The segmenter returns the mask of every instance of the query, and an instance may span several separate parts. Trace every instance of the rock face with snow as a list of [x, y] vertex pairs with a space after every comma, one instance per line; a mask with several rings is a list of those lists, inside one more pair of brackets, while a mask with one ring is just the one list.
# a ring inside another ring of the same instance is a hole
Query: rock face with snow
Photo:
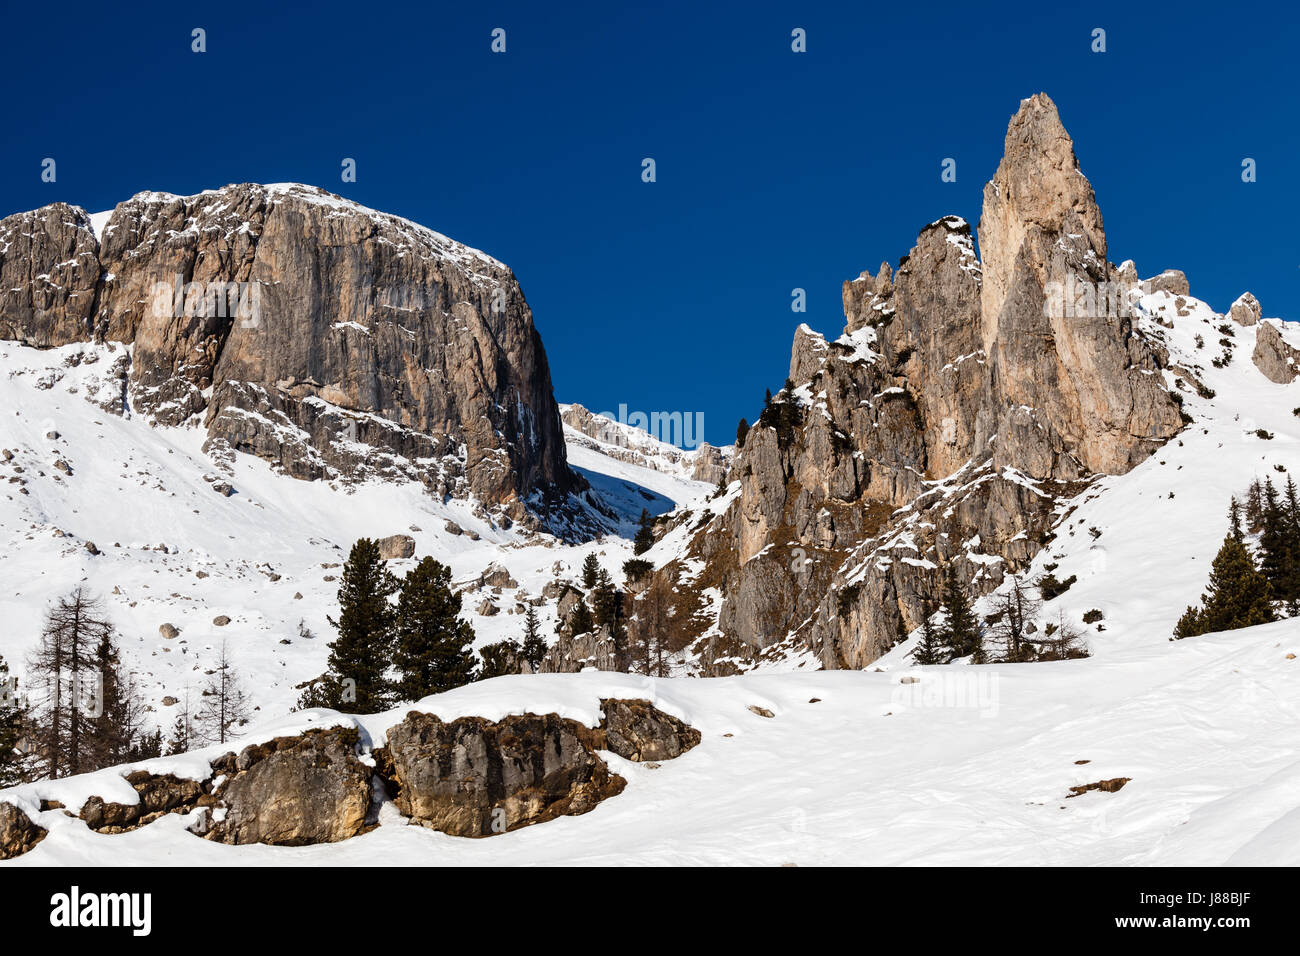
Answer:
[[82, 807], [79, 816], [91, 829], [107, 833], [117, 833], [145, 825], [168, 813], [192, 811], [207, 795], [202, 782], [166, 775], [158, 775], [136, 770], [125, 778], [138, 795], [138, 803], [107, 802], [100, 797], [92, 795]]
[[1129, 295], [1136, 273], [1109, 265], [1101, 214], [1052, 101], [1041, 94], [1023, 102], [1008, 129], [1004, 159], [985, 191], [978, 260], [968, 224], [953, 216], [928, 225], [895, 271], [886, 266], [844, 284], [845, 334], [832, 342], [803, 326], [795, 335], [789, 376], [793, 384], [749, 431], [730, 472], [740, 491], [693, 539], [684, 558], [663, 570], [698, 595], [714, 588], [723, 595], [715, 629], [697, 650], [724, 671], [736, 656], [754, 658], [775, 645], [808, 648], [828, 667], [863, 667], [920, 624], [939, 589], [940, 568], [950, 563], [977, 594], [995, 587], [1007, 571], [1021, 570], [1044, 544], [1057, 503], [1079, 492], [1094, 475], [1125, 473], [1179, 430], [1182, 418], [1161, 377], [1163, 353], [1134, 333]]
[[[691, 448], [684, 448], [655, 438], [639, 425], [616, 420], [605, 414], [596, 414], [577, 403], [560, 406], [562, 420], [571, 441], [582, 435], [592, 440], [583, 444], [612, 459], [671, 473], [685, 475], [695, 480], [716, 484], [726, 475], [731, 458], [731, 448], [720, 448], [701, 442]], [[675, 418], [666, 427], [672, 438], [674, 430], [684, 442], [688, 423], [692, 426], [692, 442], [697, 442], [700, 436], [693, 434], [693, 423], [682, 422], [679, 429]], [[646, 415], [645, 427], [652, 427], [655, 421]]]
[[214, 456], [233, 450], [254, 453], [303, 478], [389, 473], [424, 479], [436, 493], [473, 496], [522, 516], [521, 500], [534, 492], [563, 493], [581, 481], [569, 471], [545, 353], [518, 283], [506, 265], [406, 220], [366, 209], [313, 187], [242, 184], [187, 197], [145, 192], [117, 206], [97, 238], [84, 211], [60, 203], [0, 221], [0, 336], [43, 347], [96, 338], [133, 344], [128, 407], [173, 424], [202, 414]]
[[1281, 384], [1288, 384], [1295, 380], [1300, 371], [1300, 350], [1286, 342], [1274, 320], [1260, 321], [1258, 328], [1255, 347], [1252, 357], [1254, 364], [1270, 381]]

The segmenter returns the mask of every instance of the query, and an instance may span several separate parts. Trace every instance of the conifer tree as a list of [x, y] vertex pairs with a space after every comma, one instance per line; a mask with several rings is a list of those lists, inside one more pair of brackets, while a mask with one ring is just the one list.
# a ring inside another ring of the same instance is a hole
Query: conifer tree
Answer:
[[1263, 486], [1257, 477], [1252, 482], [1248, 489], [1244, 509], [1244, 515], [1246, 523], [1246, 530], [1252, 534], [1258, 533], [1262, 527], [1263, 509]]
[[53, 778], [97, 770], [91, 739], [93, 723], [88, 711], [95, 698], [95, 652], [104, 636], [113, 634], [114, 629], [99, 600], [79, 586], [55, 602], [47, 612], [45, 625], [39, 642], [29, 661], [31, 689], [38, 700], [31, 717], [32, 738], [37, 752], [38, 773]]
[[484, 646], [480, 651], [482, 662], [477, 676], [477, 680], [487, 680], [495, 677], [520, 673], [519, 665], [522, 658], [522, 646], [512, 638]]
[[1282, 554], [1282, 566], [1278, 584], [1273, 595], [1286, 603], [1288, 613], [1294, 615], [1300, 612], [1300, 496], [1293, 478], [1288, 474], [1285, 492], [1280, 503], [1279, 527], [1280, 547]]
[[141, 725], [144, 708], [133, 678], [122, 668], [113, 634], [105, 633], [101, 637], [95, 653], [95, 661], [98, 671], [99, 693], [91, 720], [92, 727], [89, 745], [93, 763], [100, 768], [126, 762], [132, 758], [132, 753], [141, 743]]
[[1208, 587], [1200, 607], [1189, 607], [1176, 625], [1174, 636], [1179, 639], [1212, 632], [1225, 631], [1274, 621], [1269, 581], [1258, 568], [1244, 544], [1228, 534], [1213, 563]]
[[568, 620], [571, 634], [575, 636], [592, 632], [595, 628], [595, 623], [591, 612], [585, 601], [581, 598], [571, 611]]
[[248, 722], [249, 712], [249, 700], [229, 653], [228, 644], [223, 642], [220, 649], [217, 664], [210, 673], [210, 680], [201, 692], [200, 705], [192, 728], [202, 742], [224, 744], [241, 735], [238, 729]]
[[471, 624], [459, 618], [463, 597], [452, 590], [450, 568], [430, 557], [425, 557], [403, 579], [396, 614], [396, 647], [394, 662], [400, 675], [397, 690], [400, 699], [413, 701], [463, 685], [473, 680], [474, 660], [472, 649], [474, 634]]
[[1275, 593], [1281, 586], [1287, 572], [1287, 545], [1284, 527], [1284, 515], [1275, 486], [1269, 478], [1264, 485], [1260, 538], [1261, 561], [1260, 569], [1273, 587]]
[[1021, 662], [1032, 658], [1032, 647], [1028, 639], [1028, 628], [1041, 609], [1041, 602], [1034, 594], [1033, 585], [1026, 582], [1019, 575], [1011, 574], [1005, 590], [994, 595], [992, 601], [994, 613], [990, 620], [992, 633], [1002, 644], [1002, 660], [1009, 662]]
[[639, 555], [644, 553], [650, 549], [654, 543], [653, 523], [647, 509], [643, 508], [639, 520], [639, 527], [634, 539], [634, 554]]
[[1233, 537], [1239, 541], [1243, 540], [1243, 533], [1241, 521], [1241, 507], [1237, 499], [1234, 495], [1231, 499], [1229, 516], [1230, 526], [1230, 530]]
[[933, 605], [927, 600], [922, 609], [923, 619], [918, 644], [912, 655], [916, 665], [937, 665], [945, 662], [946, 658], [940, 637], [932, 619], [934, 611]]
[[168, 756], [184, 753], [198, 745], [198, 737], [194, 729], [190, 705], [190, 693], [187, 687], [184, 698], [179, 702], [179, 709], [171, 733], [166, 742], [166, 752]]
[[377, 542], [363, 537], [355, 543], [343, 568], [338, 595], [340, 612], [338, 620], [328, 619], [339, 635], [331, 644], [326, 677], [305, 691], [298, 704], [307, 707], [326, 707], [360, 713], [372, 713], [385, 709], [393, 698], [388, 669], [392, 651], [395, 611], [390, 600], [399, 585], [381, 557]]
[[547, 652], [547, 646], [540, 634], [538, 619], [534, 606], [529, 605], [526, 611], [524, 625], [524, 637], [521, 648], [521, 657], [526, 662], [535, 674]]
[[23, 733], [25, 714], [18, 693], [17, 680], [10, 675], [7, 662], [0, 655], [0, 788], [12, 786], [23, 780], [23, 760], [17, 749]]
[[744, 442], [750, 426], [745, 418], [741, 418], [738, 424], [736, 434], [736, 438], [735, 442], [737, 450], [743, 448]]
[[951, 651], [952, 657], [959, 658], [975, 654], [981, 647], [978, 623], [972, 611], [970, 602], [957, 574], [954, 563], [950, 562], [945, 566], [941, 604], [944, 612], [944, 622], [940, 637]]
[[589, 592], [596, 587], [601, 569], [594, 552], [586, 556], [583, 563], [581, 573], [581, 578], [583, 589]]

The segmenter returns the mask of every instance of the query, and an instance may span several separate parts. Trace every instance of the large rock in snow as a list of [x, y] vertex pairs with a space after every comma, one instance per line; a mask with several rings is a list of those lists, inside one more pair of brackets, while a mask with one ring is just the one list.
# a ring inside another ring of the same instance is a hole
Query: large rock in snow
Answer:
[[468, 716], [447, 723], [432, 715], [414, 712], [388, 731], [381, 766], [397, 788], [396, 805], [416, 823], [457, 836], [486, 836], [567, 815], [583, 814], [626, 787], [624, 779], [612, 773], [595, 751], [599, 741], [596, 731], [557, 715], [514, 714], [496, 722]]
[[604, 747], [621, 757], [636, 762], [665, 760], [674, 758], [699, 744], [701, 737], [700, 732], [679, 719], [657, 709], [649, 701], [642, 699], [606, 699], [601, 702], [604, 715], [600, 727], [604, 736]]
[[208, 840], [230, 844], [267, 844], [297, 846], [340, 841], [356, 835], [364, 825], [371, 798], [371, 771], [357, 756], [358, 731], [339, 727], [309, 731], [301, 736], [277, 738], [266, 743], [251, 746], [212, 763], [213, 773], [224, 778], [213, 792], [215, 809], [200, 829]]
[[24, 810], [10, 803], [0, 801], [0, 860], [12, 859], [29, 851], [46, 836], [46, 830], [33, 822]]

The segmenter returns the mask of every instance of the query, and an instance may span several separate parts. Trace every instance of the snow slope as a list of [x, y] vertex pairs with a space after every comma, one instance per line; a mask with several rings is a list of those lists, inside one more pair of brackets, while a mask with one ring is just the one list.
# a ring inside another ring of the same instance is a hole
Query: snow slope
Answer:
[[[617, 581], [631, 552], [630, 536], [643, 506], [658, 514], [714, 490], [689, 478], [606, 458], [588, 447], [574, 448], [573, 461], [593, 484], [593, 494], [627, 534], [570, 546], [553, 537], [494, 526], [471, 501], [437, 501], [418, 483], [374, 482], [353, 486], [301, 481], [277, 473], [261, 459], [239, 454], [223, 471], [200, 450], [206, 434], [200, 427], [164, 428], [112, 414], [91, 403], [112, 396], [112, 364], [123, 346], [74, 345], [43, 352], [5, 341], [0, 346], [0, 444], [14, 456], [0, 465], [0, 652], [20, 679], [49, 602], [81, 583], [102, 597], [118, 629], [124, 658], [136, 674], [156, 720], [166, 730], [174, 719], [162, 699], [197, 694], [224, 639], [262, 717], [283, 714], [298, 698], [297, 686], [323, 672], [333, 631], [326, 616], [336, 614], [339, 567], [355, 539], [405, 533], [417, 540], [416, 559], [391, 562], [400, 575], [426, 554], [450, 564], [455, 582], [469, 586], [494, 562], [505, 566], [520, 587], [497, 594], [477, 588], [465, 592], [465, 615], [475, 627], [479, 646], [520, 634], [524, 604], [557, 576], [573, 578], [586, 555], [594, 551]], [[538, 607], [545, 635], [553, 633], [554, 601]], [[489, 598], [500, 612], [488, 617], [474, 611]], [[178, 639], [160, 637], [163, 623], [181, 629]], [[448, 520], [480, 538], [446, 531]], [[236, 489], [228, 498], [213, 488], [224, 481]], [[213, 624], [218, 615], [232, 618], [224, 627]]]
[[[407, 824], [391, 805], [381, 808], [379, 828], [344, 843], [303, 848], [217, 846], [186, 832], [189, 818], [172, 815], [129, 834], [100, 835], [57, 810], [36, 814], [51, 834], [30, 853], [2, 866], [71, 864], [306, 865], [363, 864], [409, 865], [914, 864], [1205, 864], [1300, 865], [1300, 759], [1294, 733], [1300, 710], [1299, 636], [1286, 622], [1169, 645], [1135, 643], [1101, 659], [1009, 666], [924, 668], [904, 673], [838, 671], [709, 679], [656, 679], [608, 673], [506, 677], [461, 688], [416, 706], [444, 717], [552, 711], [594, 725], [602, 696], [641, 696], [701, 729], [700, 746], [656, 768], [605, 756], [629, 787], [589, 812], [482, 840], [456, 838]], [[40, 798], [61, 799], [74, 809], [94, 786], [74, 777], [5, 793], [32, 808]], [[378, 741], [403, 710], [358, 720], [365, 741]], [[1118, 792], [1070, 796], [1070, 787], [1121, 776], [1132, 780]], [[148, 762], [151, 769], [194, 773], [195, 755]], [[318, 726], [344, 718], [320, 711], [296, 717]], [[751, 712], [750, 705], [769, 709], [772, 719]], [[134, 793], [119, 779], [114, 794]]]

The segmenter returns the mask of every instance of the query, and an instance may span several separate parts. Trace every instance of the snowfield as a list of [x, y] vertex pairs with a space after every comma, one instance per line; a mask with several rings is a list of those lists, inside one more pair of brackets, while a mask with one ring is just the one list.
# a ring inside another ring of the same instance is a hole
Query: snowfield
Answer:
[[[164, 699], [196, 693], [224, 638], [259, 710], [243, 743], [338, 721], [356, 723], [369, 746], [410, 708], [453, 716], [553, 712], [595, 725], [601, 697], [645, 697], [703, 732], [701, 746], [656, 768], [605, 755], [629, 787], [591, 812], [476, 841], [407, 825], [391, 805], [382, 808], [377, 829], [344, 843], [301, 848], [219, 846], [185, 831], [192, 818], [172, 815], [133, 832], [101, 836], [58, 810], [39, 812], [40, 799], [58, 799], [74, 810], [92, 791], [134, 802], [122, 768], [9, 791], [51, 834], [31, 852], [2, 866], [89, 864], [743, 864], [1300, 865], [1300, 620], [1172, 642], [1173, 623], [1199, 596], [1227, 528], [1227, 503], [1254, 479], [1300, 474], [1300, 386], [1270, 383], [1250, 362], [1257, 328], [1232, 325], [1233, 361], [1214, 368], [1224, 318], [1194, 298], [1144, 296], [1137, 327], [1169, 349], [1172, 364], [1196, 371], [1213, 398], [1181, 388], [1192, 423], [1132, 473], [1098, 479], [1072, 506], [1032, 568], [1078, 582], [1042, 609], [1041, 621], [1068, 620], [1083, 628], [1093, 658], [1015, 665], [911, 667], [907, 641], [863, 672], [817, 671], [809, 656], [777, 663], [773, 670], [722, 679], [657, 679], [609, 673], [505, 677], [463, 688], [387, 714], [353, 717], [320, 710], [287, 715], [300, 683], [323, 672], [339, 568], [353, 539], [406, 533], [468, 583], [494, 561], [503, 564], [530, 598], [558, 574], [570, 578], [593, 550], [617, 579], [632, 548], [621, 536], [577, 546], [493, 525], [468, 502], [432, 500], [419, 485], [305, 483], [279, 475], [265, 462], [242, 455], [224, 472], [203, 454], [201, 428], [159, 428], [104, 412], [85, 400], [104, 394], [110, 347], [75, 346], [44, 352], [0, 342], [0, 447], [14, 454], [0, 469], [0, 650], [20, 678], [48, 602], [82, 582], [103, 597], [160, 727], [175, 719]], [[616, 461], [571, 435], [571, 460], [629, 533], [641, 508], [697, 507], [714, 489], [677, 473]], [[467, 593], [466, 610], [483, 644], [520, 634], [522, 595]], [[146, 763], [151, 769], [201, 777], [219, 748]], [[662, 562], [685, 542], [680, 527], [647, 555]], [[1117, 777], [1130, 781], [1115, 792], [1070, 790]], [[550, 637], [555, 602], [538, 608]], [[500, 613], [473, 613], [491, 595]], [[164, 622], [181, 629], [173, 641], [158, 634]], [[449, 519], [480, 538], [445, 531]], [[1090, 609], [1102, 611], [1100, 622], [1081, 624]], [[1300, 348], [1294, 324], [1283, 335]]]
[[[301, 848], [220, 845], [186, 832], [192, 818], [172, 815], [133, 832], [104, 836], [56, 810], [35, 815], [51, 834], [32, 851], [2, 866], [174, 864], [199, 865], [416, 865], [1001, 864], [1300, 865], [1300, 759], [1295, 736], [1300, 706], [1300, 640], [1293, 625], [1283, 623], [1164, 645], [1139, 645], [1096, 660], [986, 667], [938, 667], [892, 672], [837, 671], [705, 679], [657, 679], [608, 673], [507, 677], [474, 684], [391, 713], [357, 719], [365, 740], [375, 741], [410, 708], [444, 717], [552, 711], [593, 725], [598, 722], [600, 697], [644, 697], [702, 731], [701, 745], [656, 769], [603, 754], [629, 787], [591, 812], [475, 841], [408, 825], [390, 804], [381, 808], [378, 828], [343, 843]], [[64, 799], [73, 810], [88, 793], [84, 777], [11, 790], [29, 806], [41, 797]], [[264, 730], [250, 739], [351, 719], [316, 710]], [[219, 755], [219, 748], [148, 762], [150, 770], [194, 773], [198, 757]], [[1120, 791], [1071, 796], [1069, 788], [1116, 777], [1132, 778]], [[128, 801], [135, 793], [119, 779], [115, 792]], [[750, 705], [770, 710], [771, 719], [753, 713]]]

